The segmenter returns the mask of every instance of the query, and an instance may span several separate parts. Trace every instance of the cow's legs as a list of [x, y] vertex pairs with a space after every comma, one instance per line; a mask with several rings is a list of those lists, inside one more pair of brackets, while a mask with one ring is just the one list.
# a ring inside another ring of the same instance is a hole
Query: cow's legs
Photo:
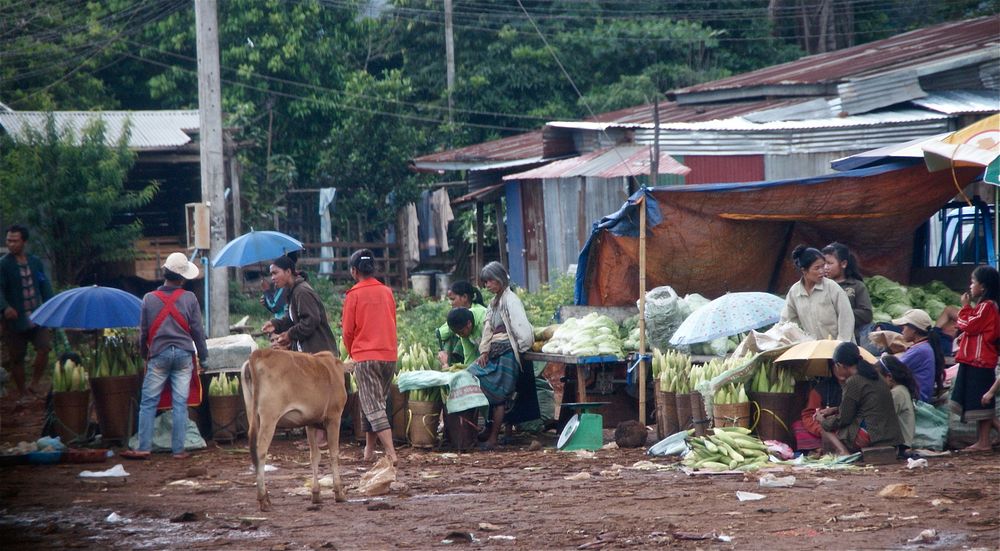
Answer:
[[334, 413], [328, 418], [326, 427], [327, 429], [328, 453], [330, 454], [334, 485], [335, 499], [338, 503], [346, 501], [346, 494], [341, 479], [339, 469], [339, 445], [341, 413]]
[[305, 427], [310, 453], [310, 460], [312, 476], [312, 501], [315, 505], [321, 502], [320, 493], [320, 487], [318, 479], [318, 471], [320, 452], [317, 440], [317, 430], [314, 426], [310, 425]]
[[[257, 469], [256, 475], [257, 491], [257, 495], [260, 511], [267, 511], [271, 509], [271, 504], [265, 484], [266, 457], [275, 431], [275, 423], [271, 422], [262, 422], [260, 426], [256, 441], [256, 447], [250, 451], [255, 454], [257, 459], [256, 465]], [[263, 415], [259, 418], [263, 421], [265, 418]], [[265, 419], [277, 419], [272, 416]]]

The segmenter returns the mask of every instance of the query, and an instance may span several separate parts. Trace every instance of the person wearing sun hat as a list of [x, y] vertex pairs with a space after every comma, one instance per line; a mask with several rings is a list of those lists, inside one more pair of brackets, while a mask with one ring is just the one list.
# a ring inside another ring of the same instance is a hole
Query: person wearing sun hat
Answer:
[[157, 406], [165, 386], [169, 381], [172, 393], [172, 423], [171, 448], [175, 458], [186, 458], [185, 439], [188, 416], [188, 396], [194, 369], [194, 354], [204, 363], [208, 354], [200, 307], [196, 295], [183, 289], [184, 282], [198, 277], [199, 269], [182, 253], [176, 252], [169, 255], [163, 265], [164, 284], [156, 290], [144, 296], [140, 318], [140, 352], [147, 365], [142, 388], [138, 426], [138, 449], [122, 452], [121, 456], [132, 459], [144, 459], [149, 456], [152, 448], [153, 424]]
[[912, 345], [899, 358], [911, 371], [917, 383], [918, 394], [915, 398], [928, 403], [933, 403], [934, 398], [943, 385], [945, 364], [937, 334], [931, 330], [935, 325], [928, 313], [920, 309], [912, 309], [905, 312], [901, 317], [892, 320], [893, 324], [901, 327], [904, 340]]

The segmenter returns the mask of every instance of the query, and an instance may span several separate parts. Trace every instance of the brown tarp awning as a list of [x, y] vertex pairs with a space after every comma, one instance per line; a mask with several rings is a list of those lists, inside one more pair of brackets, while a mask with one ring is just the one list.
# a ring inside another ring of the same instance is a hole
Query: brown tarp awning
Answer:
[[[915, 230], [958, 193], [949, 170], [930, 174], [922, 164], [905, 167], [885, 166], [801, 180], [653, 188], [648, 196], [656, 200], [662, 220], [647, 233], [647, 289], [669, 284], [680, 294], [698, 292], [712, 299], [729, 291], [766, 291], [784, 293], [798, 277], [788, 257], [794, 245], [801, 243], [820, 248], [836, 240], [847, 244], [858, 257], [864, 274], [880, 274], [905, 284], [910, 278]], [[636, 226], [635, 206], [627, 207], [615, 214], [620, 221], [604, 219], [583, 252], [577, 279], [577, 303], [595, 305], [631, 305], [638, 299], [638, 231], [621, 231], [620, 220]], [[955, 175], [963, 185], [971, 181], [982, 169], [959, 169]]]

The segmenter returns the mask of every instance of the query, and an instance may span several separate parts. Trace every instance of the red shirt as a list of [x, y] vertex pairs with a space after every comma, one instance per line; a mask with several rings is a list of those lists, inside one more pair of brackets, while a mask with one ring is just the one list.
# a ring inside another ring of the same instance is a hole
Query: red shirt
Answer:
[[354, 361], [397, 361], [397, 352], [396, 309], [391, 290], [375, 278], [369, 278], [356, 284], [347, 292], [343, 308], [342, 321], [343, 337], [345, 346]]
[[958, 339], [958, 349], [954, 356], [957, 362], [980, 368], [995, 369], [998, 360], [997, 339], [1000, 334], [1000, 312], [994, 301], [984, 300], [973, 308], [971, 305], [963, 306], [958, 315], [957, 326], [962, 332]]

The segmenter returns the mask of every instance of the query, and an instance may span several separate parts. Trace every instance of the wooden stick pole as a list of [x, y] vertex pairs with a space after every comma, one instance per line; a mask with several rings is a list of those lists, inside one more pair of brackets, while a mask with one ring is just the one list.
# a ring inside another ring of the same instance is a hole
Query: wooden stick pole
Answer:
[[[640, 211], [639, 254], [639, 327], [640, 331], [639, 346], [639, 353], [641, 357], [638, 367], [639, 389], [639, 422], [645, 426], [646, 422], [646, 363], [644, 357], [646, 353], [645, 301], [646, 289], [646, 227], [647, 223], [646, 216], [646, 198], [644, 194], [638, 204]], [[640, 188], [643, 194], [646, 188]]]

